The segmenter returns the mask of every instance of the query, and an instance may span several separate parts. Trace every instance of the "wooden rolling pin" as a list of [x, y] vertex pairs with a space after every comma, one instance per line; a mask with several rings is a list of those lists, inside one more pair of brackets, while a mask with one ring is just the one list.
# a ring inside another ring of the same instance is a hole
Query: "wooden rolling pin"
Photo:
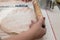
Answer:
[[38, 3], [38, 0], [34, 0], [33, 2], [34, 8], [36, 15], [37, 19], [40, 19], [38, 18], [42, 16], [43, 18], [42, 13], [40, 9], [40, 7]]
[[[40, 7], [38, 3], [38, 0], [35, 0], [33, 3], [36, 15], [38, 21], [41, 16], [43, 19], [42, 11], [41, 13]], [[43, 28], [45, 28], [45, 20], [42, 25]]]

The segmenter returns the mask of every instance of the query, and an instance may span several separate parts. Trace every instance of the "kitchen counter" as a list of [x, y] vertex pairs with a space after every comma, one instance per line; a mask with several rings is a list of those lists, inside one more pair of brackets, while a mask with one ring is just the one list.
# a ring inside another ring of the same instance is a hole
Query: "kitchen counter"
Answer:
[[44, 8], [46, 4], [45, 1], [44, 2], [43, 0], [39, 2], [40, 6], [40, 8], [45, 10], [46, 13], [49, 20], [51, 26], [56, 40], [60, 40], [60, 7], [59, 9], [57, 5], [53, 7], [55, 8], [53, 9], [46, 9]]

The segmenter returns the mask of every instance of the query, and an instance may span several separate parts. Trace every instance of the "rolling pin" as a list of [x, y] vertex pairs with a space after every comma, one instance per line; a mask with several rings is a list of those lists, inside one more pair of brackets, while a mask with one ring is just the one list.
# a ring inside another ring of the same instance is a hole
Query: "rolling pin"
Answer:
[[33, 2], [34, 8], [36, 15], [38, 21], [39, 17], [41, 17], [42, 16], [43, 18], [42, 13], [40, 9], [40, 7], [38, 3], [38, 0], [34, 0]]
[[[33, 3], [36, 16], [36, 17], [38, 21], [41, 16], [43, 19], [42, 11], [41, 13], [40, 7], [38, 3], [38, 0], [35, 0]], [[43, 28], [45, 28], [45, 20], [42, 25]]]

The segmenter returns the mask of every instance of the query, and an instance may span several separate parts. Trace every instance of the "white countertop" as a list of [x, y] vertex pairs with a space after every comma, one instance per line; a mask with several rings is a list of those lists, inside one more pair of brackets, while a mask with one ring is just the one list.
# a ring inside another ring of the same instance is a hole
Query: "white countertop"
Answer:
[[49, 9], [45, 9], [43, 8], [47, 6], [45, 6], [46, 4], [46, 0], [44, 1], [45, 0], [40, 0], [39, 5], [40, 3], [40, 8], [45, 10], [46, 13], [49, 20], [50, 24], [53, 29], [54, 37], [55, 35], [56, 40], [60, 40], [60, 8], [59, 10], [58, 6], [54, 6], [54, 9], [53, 10]]
[[56, 37], [57, 40], [60, 40], [60, 30], [59, 32], [60, 28], [60, 11], [58, 7], [56, 5], [53, 10], [46, 10], [46, 12], [47, 14], [52, 27], [53, 27], [54, 33]]

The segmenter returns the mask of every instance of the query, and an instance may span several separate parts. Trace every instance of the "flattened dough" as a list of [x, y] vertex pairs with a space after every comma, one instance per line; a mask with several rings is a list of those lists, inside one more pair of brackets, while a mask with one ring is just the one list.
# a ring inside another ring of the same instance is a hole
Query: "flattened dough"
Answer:
[[23, 7], [21, 8], [13, 9], [13, 11], [11, 11], [11, 13], [4, 18], [1, 23], [1, 29], [4, 30], [4, 31], [9, 33], [14, 32], [19, 33], [23, 31], [27, 31], [29, 28], [30, 23], [31, 25], [31, 20], [37, 21], [36, 20], [36, 16], [33, 10], [27, 7]]

